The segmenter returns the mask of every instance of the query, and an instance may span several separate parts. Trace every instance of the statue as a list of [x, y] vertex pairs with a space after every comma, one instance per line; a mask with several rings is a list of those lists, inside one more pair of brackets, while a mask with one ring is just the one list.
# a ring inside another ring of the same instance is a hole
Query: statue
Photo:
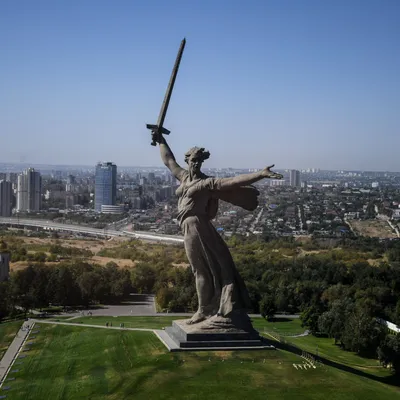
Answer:
[[250, 306], [248, 293], [243, 280], [238, 273], [227, 245], [211, 223], [218, 210], [218, 200], [223, 200], [242, 207], [248, 210], [254, 210], [258, 204], [257, 198], [259, 192], [252, 184], [265, 178], [282, 179], [282, 175], [271, 171], [272, 165], [258, 172], [236, 176], [231, 178], [220, 178], [210, 177], [201, 172], [201, 165], [211, 154], [203, 148], [193, 147], [185, 155], [185, 160], [188, 165], [187, 170], [179, 166], [163, 135], [159, 134], [152, 137], [159, 143], [162, 161], [180, 183], [176, 193], [179, 198], [178, 205], [178, 221], [183, 232], [186, 253], [195, 277], [199, 306], [195, 314], [188, 320], [186, 324], [196, 324], [208, 319], [232, 318], [233, 313], [245, 313]]
[[[240, 331], [250, 332], [254, 330], [247, 315], [247, 310], [250, 306], [249, 296], [245, 285], [236, 268], [228, 248], [223, 239], [217, 232], [211, 222], [218, 210], [218, 201], [222, 200], [251, 211], [257, 208], [259, 191], [251, 184], [266, 178], [282, 179], [282, 175], [271, 171], [272, 165], [258, 172], [238, 176], [231, 178], [221, 178], [209, 177], [201, 172], [201, 165], [211, 155], [203, 148], [193, 147], [185, 155], [185, 160], [188, 165], [188, 170], [179, 166], [164, 136], [170, 133], [163, 125], [186, 42], [184, 38], [181, 43], [158, 118], [157, 124], [147, 124], [147, 128], [152, 132], [152, 145], [159, 143], [162, 161], [180, 183], [176, 193], [179, 197], [178, 206], [178, 220], [184, 235], [184, 245], [195, 279], [199, 305], [197, 311], [188, 321], [183, 333], [200, 330], [225, 332]], [[188, 327], [194, 325], [193, 330]]]

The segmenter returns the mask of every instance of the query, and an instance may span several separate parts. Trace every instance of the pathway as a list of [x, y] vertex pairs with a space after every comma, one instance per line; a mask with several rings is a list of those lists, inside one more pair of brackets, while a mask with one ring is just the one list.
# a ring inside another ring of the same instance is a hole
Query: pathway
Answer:
[[128, 328], [126, 327], [122, 328], [118, 326], [114, 326], [96, 325], [79, 323], [61, 322], [51, 321], [47, 320], [31, 319], [28, 321], [43, 324], [61, 325], [70, 326], [86, 327], [95, 328], [108, 329], [121, 330], [140, 331], [144, 331], [153, 332], [154, 330], [155, 329], [147, 328]]
[[[27, 323], [23, 323], [20, 329], [14, 338], [0, 362], [0, 387], [3, 383], [3, 379], [7, 376], [8, 372], [16, 358], [23, 345], [34, 325], [34, 321], [31, 320]], [[31, 328], [24, 328], [29, 325]]]

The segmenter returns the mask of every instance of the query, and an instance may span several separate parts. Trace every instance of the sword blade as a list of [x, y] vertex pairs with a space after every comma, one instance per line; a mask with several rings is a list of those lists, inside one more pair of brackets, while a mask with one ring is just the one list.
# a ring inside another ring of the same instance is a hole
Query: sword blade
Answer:
[[182, 56], [186, 43], [186, 39], [184, 38], [181, 43], [174, 66], [172, 72], [165, 96], [163, 101], [158, 119], [157, 125], [159, 130], [162, 129], [172, 93], [176, 78], [179, 68]]

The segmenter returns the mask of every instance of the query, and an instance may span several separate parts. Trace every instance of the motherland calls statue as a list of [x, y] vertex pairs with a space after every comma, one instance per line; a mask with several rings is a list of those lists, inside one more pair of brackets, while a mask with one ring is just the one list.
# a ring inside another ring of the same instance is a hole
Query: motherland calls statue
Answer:
[[195, 314], [188, 320], [187, 324], [197, 324], [207, 320], [201, 324], [201, 329], [207, 329], [229, 327], [234, 319], [242, 319], [250, 305], [247, 289], [235, 266], [227, 245], [211, 223], [218, 210], [218, 200], [222, 200], [251, 211], [257, 207], [259, 191], [251, 184], [266, 178], [281, 179], [282, 175], [271, 171], [272, 165], [258, 172], [245, 174], [230, 178], [218, 178], [210, 177], [201, 172], [201, 165], [211, 154], [203, 148], [193, 147], [185, 155], [185, 160], [188, 165], [187, 170], [179, 166], [163, 135], [159, 134], [152, 137], [159, 144], [162, 161], [180, 183], [176, 193], [179, 198], [178, 203], [178, 221], [184, 235], [184, 245], [188, 259], [195, 277], [199, 306]]
[[260, 192], [251, 184], [266, 178], [282, 179], [282, 175], [271, 171], [272, 165], [258, 172], [238, 176], [231, 178], [219, 178], [209, 177], [201, 172], [201, 165], [211, 155], [203, 148], [193, 147], [185, 155], [185, 160], [188, 165], [188, 171], [178, 165], [172, 152], [166, 141], [164, 136], [171, 132], [164, 127], [164, 122], [186, 41], [182, 39], [158, 119], [157, 124], [147, 124], [147, 128], [152, 131], [152, 146], [159, 144], [162, 160], [176, 178], [180, 181], [180, 185], [176, 193], [179, 197], [178, 206], [178, 220], [184, 235], [184, 242], [186, 253], [195, 277], [198, 300], [198, 311], [186, 322], [185, 335], [189, 329], [188, 326], [193, 326], [193, 331], [208, 330], [224, 332], [233, 331], [240, 331], [251, 332], [253, 328], [247, 314], [250, 304], [248, 293], [244, 283], [236, 268], [228, 248], [223, 239], [217, 232], [211, 222], [218, 210], [218, 201], [222, 200], [250, 211], [255, 210], [258, 204], [257, 196]]

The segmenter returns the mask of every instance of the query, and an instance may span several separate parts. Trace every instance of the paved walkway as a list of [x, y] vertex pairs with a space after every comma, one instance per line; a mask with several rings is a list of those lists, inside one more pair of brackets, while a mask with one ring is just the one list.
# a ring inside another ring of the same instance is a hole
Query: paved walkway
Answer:
[[[0, 362], [0, 386], [2, 385], [3, 381], [7, 374], [15, 359], [33, 327], [35, 321], [31, 321], [23, 323], [20, 329], [14, 338]], [[28, 326], [31, 328], [24, 328]]]
[[149, 331], [153, 333], [154, 329], [148, 328], [128, 328], [126, 327], [122, 328], [118, 326], [110, 326], [100, 325], [84, 324], [78, 323], [60, 322], [37, 319], [31, 319], [28, 321], [43, 324], [61, 325], [70, 326], [87, 327], [94, 328], [109, 329], [120, 330], [141, 331]]
[[296, 337], [294, 338], [300, 337], [304, 337], [310, 335], [311, 331], [310, 333], [310, 330], [305, 330], [303, 333], [299, 334], [292, 335], [288, 335], [288, 337], [293, 337], [291, 338]]
[[[184, 316], [191, 317], [195, 312], [187, 313], [177, 313], [173, 312], [169, 313], [145, 312], [138, 312], [136, 309], [131, 312], [132, 306], [123, 305], [121, 306], [107, 306], [103, 309], [91, 310], [83, 310], [84, 315], [82, 315], [82, 312], [75, 312], [55, 314], [51, 316], [55, 318], [58, 316], [70, 316], [69, 320], [84, 316], [86, 318], [89, 311], [91, 312], [93, 317], [97, 316], [122, 317], [126, 316], [139, 317], [161, 317], [165, 316], [180, 317]], [[297, 319], [301, 316], [298, 314], [293, 314], [289, 315], [285, 314], [277, 314], [273, 317], [277, 318], [290, 319]], [[261, 314], [248, 314], [250, 318], [262, 318]]]
[[77, 315], [69, 318], [64, 319], [67, 321], [70, 321], [76, 319], [81, 318], [81, 315]]

